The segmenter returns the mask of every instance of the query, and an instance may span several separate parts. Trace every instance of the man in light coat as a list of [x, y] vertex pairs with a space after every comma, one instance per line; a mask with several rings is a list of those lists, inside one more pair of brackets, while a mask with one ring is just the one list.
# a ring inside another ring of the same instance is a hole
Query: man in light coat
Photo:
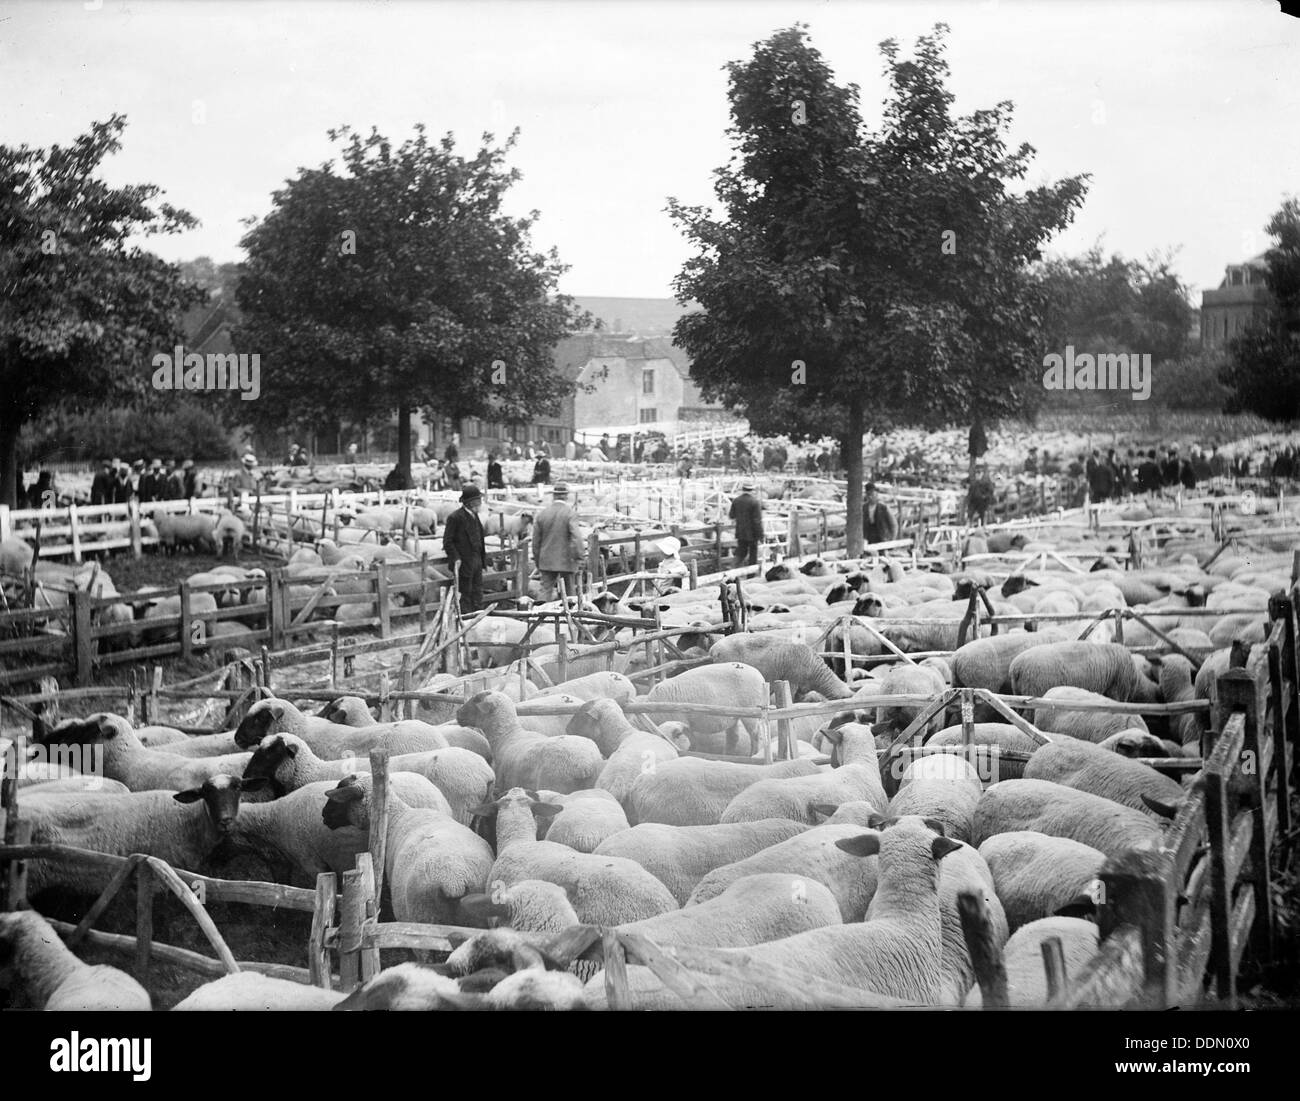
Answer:
[[581, 565], [585, 549], [576, 514], [568, 502], [568, 485], [562, 482], [554, 485], [552, 502], [536, 515], [531, 531], [532, 553], [541, 577], [542, 599], [547, 602], [556, 598], [556, 582], [563, 577], [567, 595], [574, 595], [576, 574]]

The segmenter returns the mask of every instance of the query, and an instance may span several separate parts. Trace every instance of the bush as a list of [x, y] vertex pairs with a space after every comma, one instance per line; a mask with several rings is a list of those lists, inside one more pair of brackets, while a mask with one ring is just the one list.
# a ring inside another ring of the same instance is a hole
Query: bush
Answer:
[[185, 459], [223, 461], [236, 456], [229, 434], [214, 415], [192, 400], [172, 398], [165, 403], [77, 412], [53, 411], [24, 427], [19, 440], [20, 463], [86, 461], [93, 464], [106, 457], [117, 457], [128, 462], [138, 458]]
[[1231, 392], [1219, 379], [1224, 362], [1223, 356], [1212, 352], [1201, 352], [1158, 365], [1153, 370], [1152, 400], [1165, 408], [1220, 412], [1224, 409]]

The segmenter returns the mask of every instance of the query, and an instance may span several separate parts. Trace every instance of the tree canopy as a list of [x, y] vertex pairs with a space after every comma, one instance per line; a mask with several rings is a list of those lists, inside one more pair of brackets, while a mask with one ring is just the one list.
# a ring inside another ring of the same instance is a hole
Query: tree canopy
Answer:
[[245, 414], [263, 428], [345, 417], [353, 423], [373, 423], [399, 413], [399, 466], [409, 476], [409, 413], [422, 406], [434, 416], [473, 417], [519, 423], [539, 413], [553, 413], [571, 386], [554, 371], [552, 348], [580, 320], [570, 298], [553, 293], [563, 267], [555, 252], [532, 252], [528, 237], [539, 213], [516, 219], [501, 213], [503, 195], [520, 174], [504, 165], [516, 135], [495, 149], [488, 134], [472, 160], [456, 155], [452, 134], [432, 144], [420, 125], [399, 147], [374, 130], [365, 139], [346, 126], [329, 133], [340, 146], [340, 163], [303, 170], [273, 195], [273, 210], [242, 239], [248, 255], [236, 297], [243, 321], [233, 332], [238, 351], [262, 355], [263, 395]]
[[53, 145], [48, 149], [0, 146], [0, 392], [0, 502], [15, 505], [18, 487], [17, 443], [22, 426], [50, 408], [84, 409], [143, 394], [150, 384], [152, 354], [179, 341], [182, 314], [205, 297], [202, 289], [183, 281], [178, 268], [128, 241], [135, 236], [178, 232], [198, 224], [189, 213], [157, 200], [161, 189], [149, 184], [111, 187], [96, 175], [105, 158], [120, 149], [126, 118], [115, 114], [106, 122], [97, 122], [68, 146]]
[[1270, 421], [1285, 422], [1300, 420], [1300, 201], [1293, 197], [1286, 199], [1264, 228], [1277, 242], [1266, 253], [1265, 283], [1273, 297], [1272, 309], [1252, 319], [1244, 331], [1228, 342], [1229, 359], [1220, 377], [1231, 392], [1226, 412], [1253, 412]]
[[[800, 25], [755, 45], [752, 59], [729, 64], [733, 158], [715, 173], [715, 194], [723, 214], [669, 200], [669, 211], [696, 250], [673, 284], [679, 300], [695, 299], [704, 309], [679, 320], [674, 338], [693, 358], [692, 374], [708, 398], [743, 410], [758, 431], [817, 437], [841, 422], [848, 440], [859, 441], [868, 422], [936, 425], [1018, 413], [1042, 394], [1040, 332], [1044, 293], [1029, 269], [1046, 240], [1069, 222], [1086, 192], [1082, 175], [1014, 193], [1009, 187], [1024, 177], [1035, 150], [1027, 144], [1007, 149], [1012, 103], [954, 116], [944, 49], [945, 26], [939, 23], [906, 60], [892, 39], [879, 45], [890, 87], [878, 130], [868, 132], [859, 113], [856, 85], [839, 86]], [[848, 447], [849, 517], [861, 512], [861, 446]], [[850, 555], [861, 549], [861, 527], [848, 524]]]

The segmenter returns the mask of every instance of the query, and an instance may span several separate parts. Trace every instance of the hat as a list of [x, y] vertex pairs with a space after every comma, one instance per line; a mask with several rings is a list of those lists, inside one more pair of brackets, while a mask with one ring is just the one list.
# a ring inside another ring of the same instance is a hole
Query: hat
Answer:
[[481, 498], [482, 496], [481, 490], [476, 486], [472, 484], [463, 489], [459, 499], [464, 503]]
[[742, 483], [741, 488], [742, 492], [753, 492], [756, 488], [756, 484], [751, 480], [747, 480]]
[[159, 469], [163, 466], [162, 460], [158, 459], [153, 459], [150, 464], [150, 469]]
[[567, 497], [569, 493], [569, 488], [566, 482], [558, 482], [553, 487], [553, 497]]
[[681, 547], [680, 541], [674, 537], [670, 536], [661, 540], [656, 544], [658, 549], [668, 556], [673, 556], [677, 554]]
[[145, 465], [145, 461], [142, 459], [136, 459], [132, 464], [133, 469], [138, 470], [143, 469]]
[[192, 460], [185, 460], [181, 465], [183, 469], [189, 469], [193, 468], [195, 464]]
[[246, 466], [256, 466], [258, 461], [254, 454], [250, 452], [244, 454], [241, 461]]
[[873, 482], [869, 482], [864, 485], [863, 493], [878, 492], [876, 484]]
[[115, 467], [121, 465], [121, 459], [115, 457], [107, 461]]

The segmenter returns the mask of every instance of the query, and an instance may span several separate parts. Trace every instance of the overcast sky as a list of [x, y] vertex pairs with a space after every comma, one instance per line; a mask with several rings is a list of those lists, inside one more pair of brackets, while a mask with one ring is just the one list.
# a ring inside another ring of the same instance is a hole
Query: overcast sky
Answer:
[[537, 2], [145, 2], [39, 0], [0, 4], [0, 143], [39, 145], [67, 141], [116, 110], [128, 118], [123, 148], [104, 173], [114, 182], [152, 182], [201, 220], [201, 228], [151, 245], [168, 258], [240, 259], [241, 219], [267, 213], [270, 193], [298, 170], [333, 156], [326, 128], [343, 123], [402, 139], [420, 121], [435, 135], [451, 130], [469, 155], [483, 130], [522, 130], [512, 161], [524, 174], [509, 203], [513, 212], [541, 211], [534, 244], [555, 247], [571, 268], [560, 289], [579, 295], [666, 296], [688, 249], [663, 212], [667, 195], [695, 203], [712, 201], [711, 172], [728, 158], [725, 62], [747, 58], [754, 43], [800, 20], [841, 83], [859, 83], [865, 120], [874, 126], [885, 91], [877, 43], [892, 36], [910, 45], [936, 21], [948, 22], [952, 88], [963, 113], [1010, 98], [1017, 108], [1013, 138], [1038, 148], [1030, 183], [1082, 172], [1094, 174], [1088, 198], [1073, 226], [1048, 245], [1052, 253], [1077, 254], [1101, 237], [1106, 248], [1134, 257], [1177, 246], [1176, 268], [1196, 291], [1217, 285], [1224, 265], [1267, 247], [1263, 226], [1285, 194], [1300, 192], [1300, 25], [1269, 0], [975, 0], [946, 4], [865, 2]]

